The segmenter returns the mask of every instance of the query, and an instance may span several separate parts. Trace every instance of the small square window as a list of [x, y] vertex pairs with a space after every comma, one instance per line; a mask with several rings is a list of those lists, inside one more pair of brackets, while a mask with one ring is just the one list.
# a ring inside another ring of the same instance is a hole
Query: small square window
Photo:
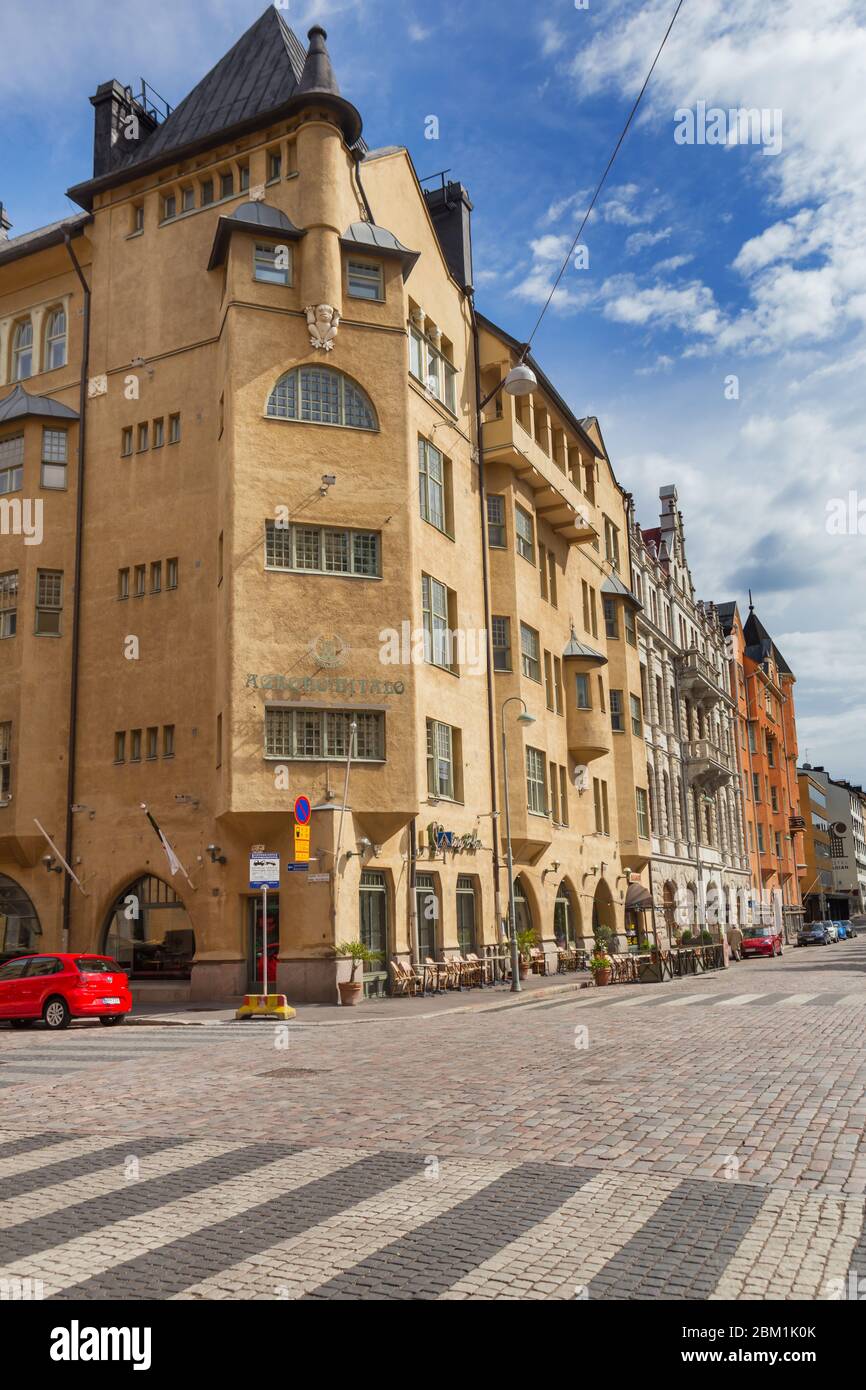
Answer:
[[381, 266], [371, 263], [350, 260], [348, 264], [348, 292], [350, 297], [375, 301], [384, 301], [383, 271]]
[[277, 284], [287, 286], [291, 284], [292, 259], [290, 248], [284, 244], [269, 245], [256, 243], [254, 253], [254, 279], [259, 282]]

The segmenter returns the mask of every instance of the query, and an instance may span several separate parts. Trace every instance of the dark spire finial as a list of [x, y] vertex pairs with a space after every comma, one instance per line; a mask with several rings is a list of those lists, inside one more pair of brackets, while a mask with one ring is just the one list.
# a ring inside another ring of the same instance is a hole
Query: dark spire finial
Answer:
[[325, 93], [339, 97], [340, 91], [333, 69], [326, 45], [327, 33], [321, 25], [314, 25], [308, 32], [309, 46], [301, 78], [297, 89], [297, 93]]
[[754, 606], [752, 598], [752, 592], [750, 588], [748, 592], [749, 594], [749, 609], [750, 613], [754, 613]]

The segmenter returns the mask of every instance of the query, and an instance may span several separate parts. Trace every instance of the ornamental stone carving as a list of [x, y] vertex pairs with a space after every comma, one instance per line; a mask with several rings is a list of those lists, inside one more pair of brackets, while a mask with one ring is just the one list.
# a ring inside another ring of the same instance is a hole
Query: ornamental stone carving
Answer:
[[310, 341], [313, 348], [329, 352], [333, 350], [340, 321], [340, 315], [334, 307], [327, 304], [323, 304], [316, 306], [307, 306], [305, 311], [310, 335]]

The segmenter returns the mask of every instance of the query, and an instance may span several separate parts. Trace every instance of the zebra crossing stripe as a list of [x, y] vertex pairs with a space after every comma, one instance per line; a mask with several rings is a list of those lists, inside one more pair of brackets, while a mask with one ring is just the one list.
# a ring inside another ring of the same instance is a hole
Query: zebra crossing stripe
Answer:
[[[117, 1224], [95, 1255], [93, 1235], [64, 1248], [64, 1259], [71, 1263], [72, 1245], [83, 1269], [90, 1269], [89, 1277], [63, 1288], [62, 1298], [113, 1299], [123, 1287], [128, 1298], [170, 1299], [198, 1280], [212, 1276], [238, 1262], [238, 1257], [260, 1255], [272, 1245], [275, 1231], [299, 1235], [333, 1214], [394, 1186], [424, 1166], [421, 1156], [385, 1152], [358, 1158], [357, 1150], [337, 1150], [321, 1148], [294, 1155], [208, 1191], [206, 1202], [196, 1198], [170, 1204], [146, 1218]], [[265, 1203], [260, 1201], [263, 1188], [269, 1195]], [[214, 1213], [228, 1213], [215, 1222]], [[120, 1262], [118, 1256], [133, 1256]]]
[[184, 1141], [177, 1138], [150, 1138], [128, 1139], [116, 1144], [106, 1145], [104, 1138], [69, 1136], [68, 1152], [59, 1153], [60, 1145], [49, 1149], [44, 1156], [38, 1151], [30, 1154], [26, 1163], [17, 1165], [12, 1173], [0, 1178], [0, 1201], [8, 1201], [19, 1198], [27, 1193], [76, 1177], [80, 1179], [96, 1171], [122, 1163], [130, 1153], [149, 1154], [176, 1147]]
[[759, 994], [746, 994], [728, 997], [718, 1000], [718, 1007], [738, 1007], [750, 1002], [762, 999], [768, 997], [767, 995], [758, 993]]
[[819, 997], [818, 993], [800, 993], [785, 996], [779, 1001], [780, 1005], [799, 1005], [804, 1004]]
[[610, 1006], [616, 1008], [632, 1007], [659, 1002], [658, 998], [651, 994], [647, 993], [638, 997], [629, 999], [614, 1000]]
[[688, 995], [684, 997], [676, 999], [669, 999], [661, 1001], [666, 1005], [670, 1007], [683, 1007], [711, 1000], [712, 996], [705, 994], [698, 994], [694, 995]]
[[810, 1249], [826, 1249], [826, 1264], [821, 1276], [815, 1268], [814, 1278], [822, 1280], [812, 1296], [827, 1298], [829, 1280], [839, 1279], [844, 1288], [849, 1270], [854, 1267], [854, 1256], [863, 1217], [864, 1201], [834, 1195], [772, 1190], [741, 1242], [709, 1299], [734, 1299], [756, 1296], [746, 1292], [747, 1281], [751, 1281], [758, 1261], [766, 1282], [762, 1297], [773, 1300], [802, 1298], [803, 1267], [799, 1259], [792, 1259], [790, 1253], [791, 1231], [796, 1230], [798, 1242], [805, 1241]]
[[222, 1297], [226, 1288], [242, 1288], [247, 1299], [261, 1294], [298, 1300], [328, 1279], [336, 1278], [361, 1261], [435, 1217], [443, 1214], [506, 1174], [514, 1163], [470, 1160], [461, 1157], [439, 1160], [435, 1169], [429, 1163], [405, 1180], [324, 1220], [301, 1234], [278, 1242], [250, 1260], [239, 1262], [175, 1295], [180, 1300]]

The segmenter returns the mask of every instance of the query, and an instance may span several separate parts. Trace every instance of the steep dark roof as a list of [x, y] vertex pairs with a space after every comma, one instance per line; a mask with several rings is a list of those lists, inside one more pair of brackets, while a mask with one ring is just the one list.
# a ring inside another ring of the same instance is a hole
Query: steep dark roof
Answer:
[[602, 582], [601, 589], [602, 594], [616, 595], [625, 599], [637, 609], [641, 610], [643, 606], [631, 590], [615, 575], [611, 574]]
[[317, 26], [310, 30], [311, 44], [309, 55], [272, 3], [268, 8], [141, 145], [111, 171], [97, 179], [88, 180], [69, 190], [69, 195], [84, 206], [90, 207], [94, 193], [132, 176], [165, 165], [291, 114], [313, 98], [337, 111], [347, 142], [353, 146], [361, 136], [362, 120], [354, 106], [341, 97], [324, 44], [325, 32]]
[[0, 424], [28, 416], [76, 420], [80, 418], [77, 411], [48, 397], [34, 395], [27, 392], [19, 383], [6, 398], [0, 401]]
[[716, 609], [721, 627], [725, 635], [729, 636], [733, 629], [736, 610], [737, 609], [736, 600], [722, 603], [716, 605]]
[[746, 654], [754, 661], [760, 664], [770, 656], [773, 657], [780, 673], [794, 675], [776, 646], [773, 640], [752, 609], [744, 626], [744, 634], [746, 645]]
[[579, 642], [576, 636], [574, 628], [572, 626], [570, 640], [562, 654], [563, 660], [576, 659], [590, 661], [600, 665], [607, 664], [607, 657], [593, 648]]

